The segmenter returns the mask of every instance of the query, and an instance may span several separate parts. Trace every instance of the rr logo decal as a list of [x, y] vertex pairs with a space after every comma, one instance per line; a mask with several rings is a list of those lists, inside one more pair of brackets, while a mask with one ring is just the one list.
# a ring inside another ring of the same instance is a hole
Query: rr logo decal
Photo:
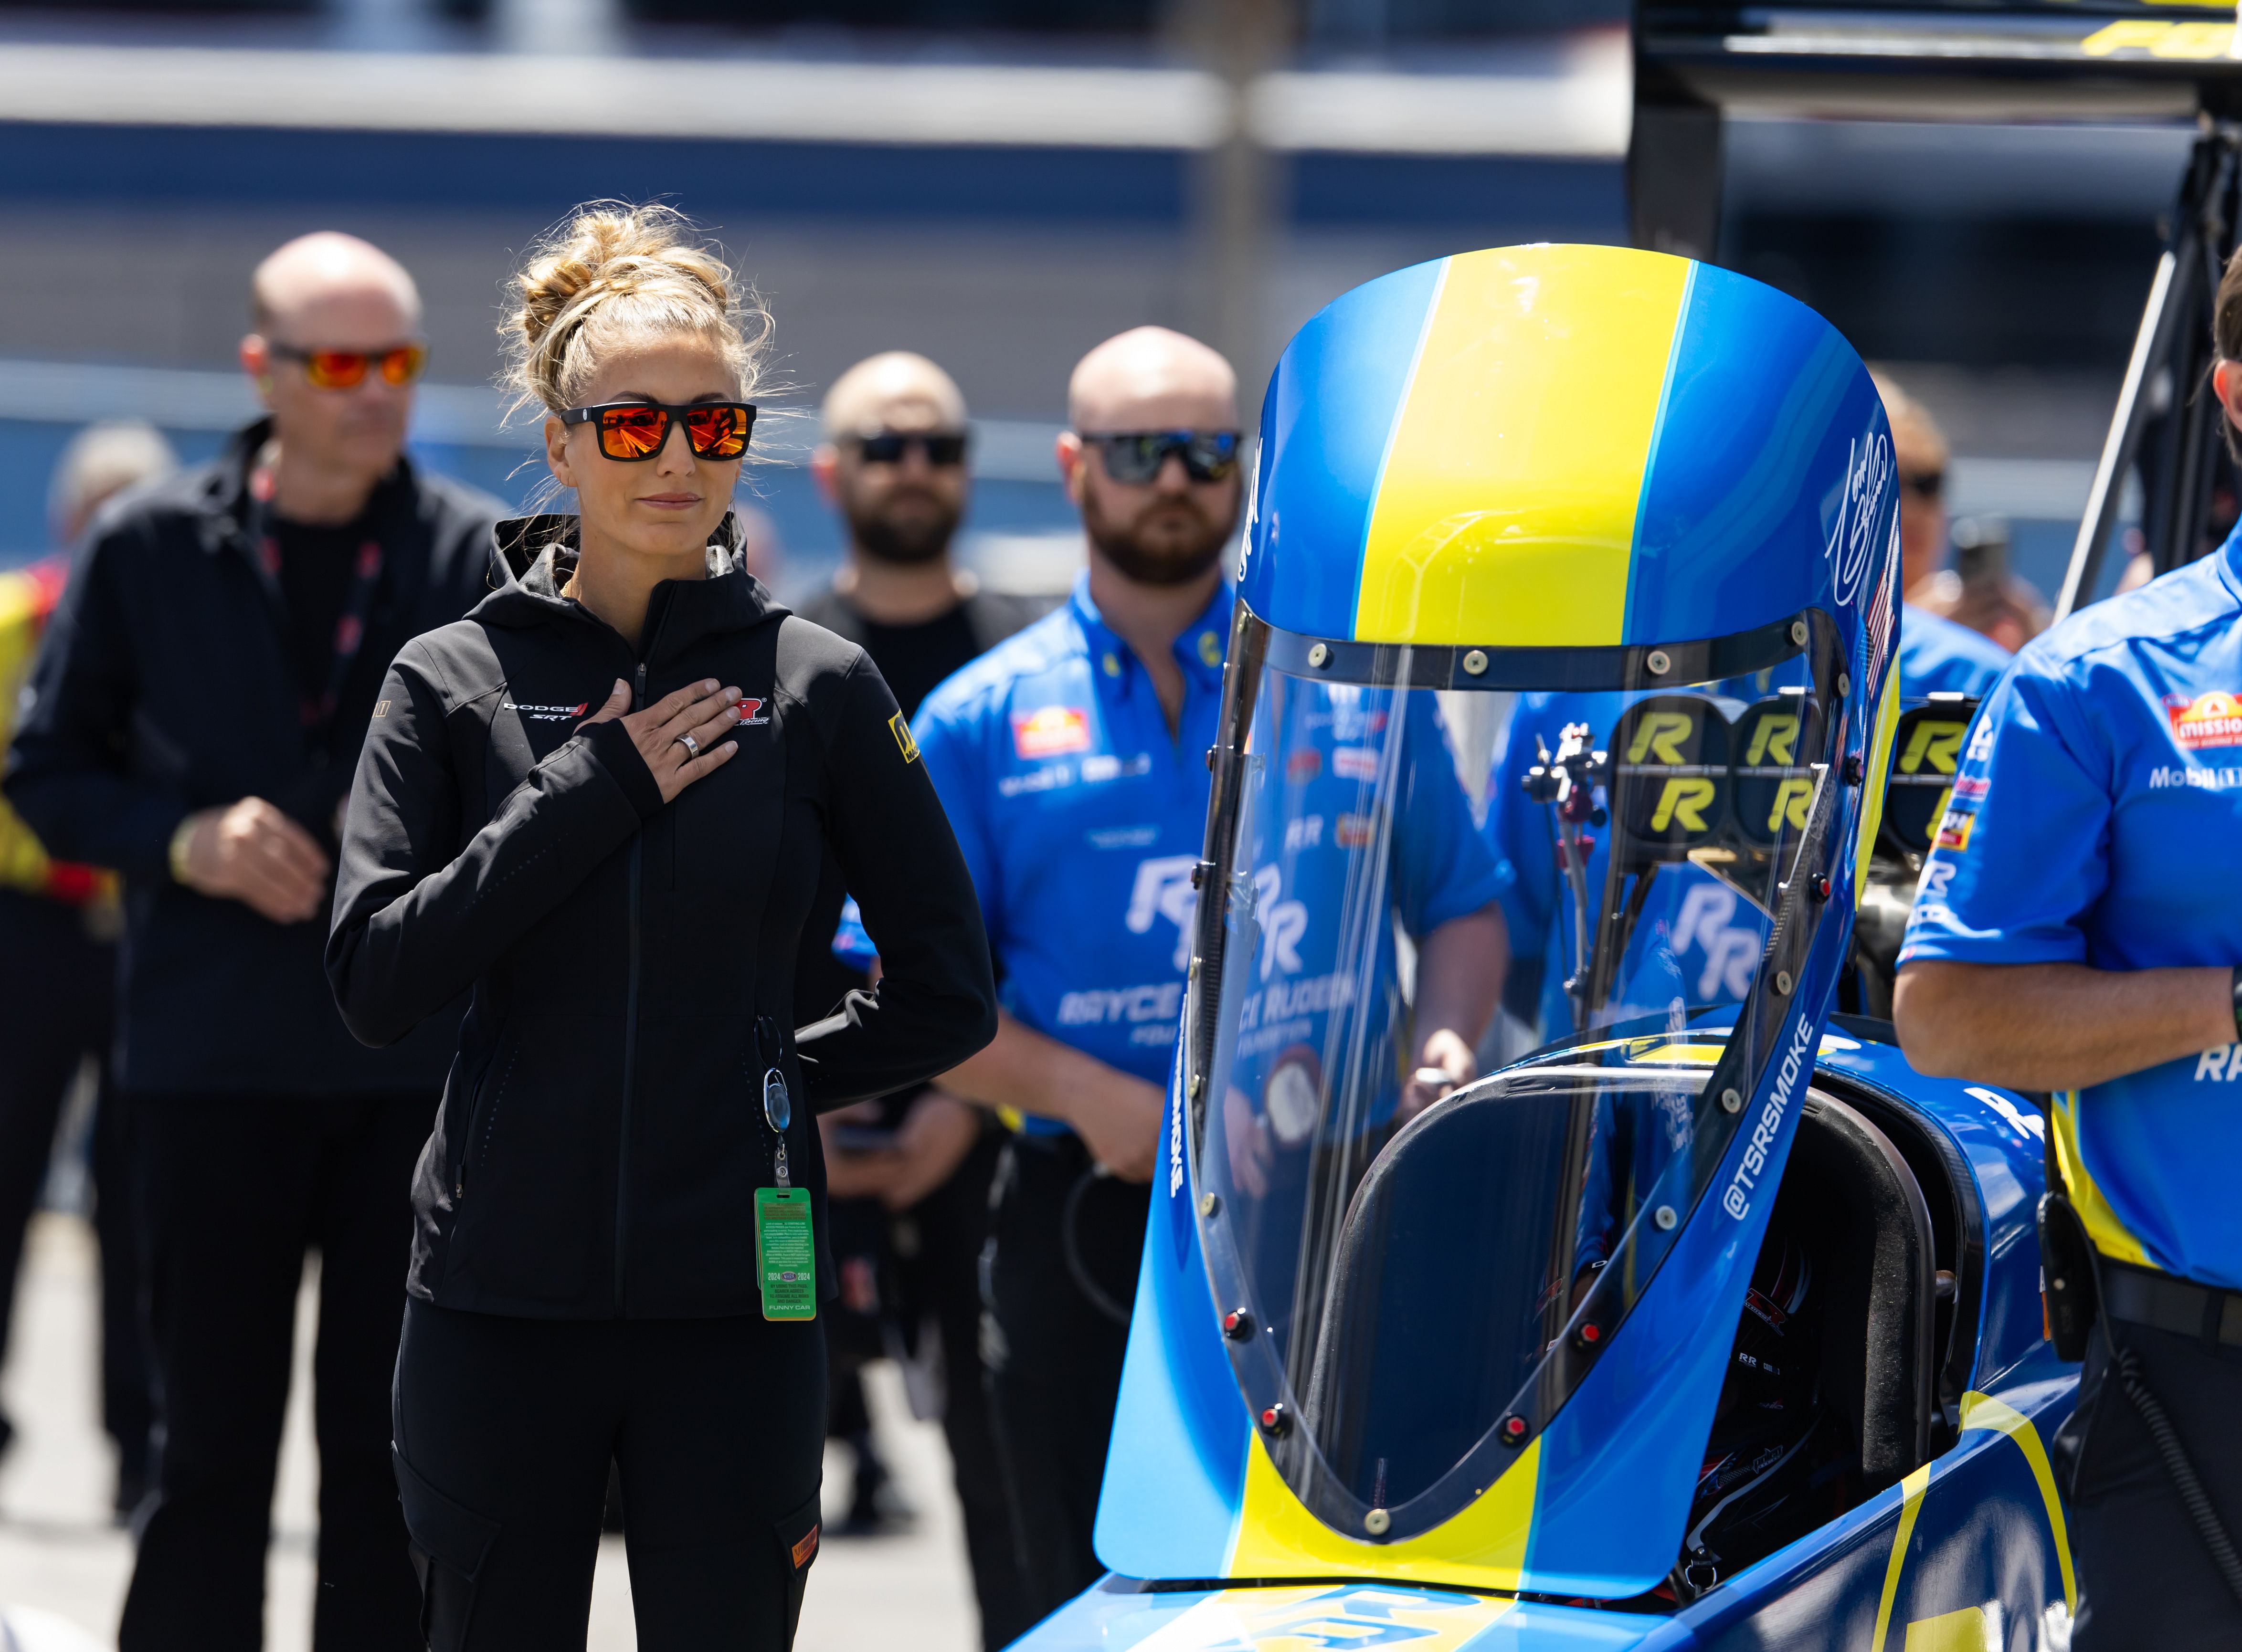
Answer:
[[1804, 778], [1787, 778], [1780, 783], [1767, 823], [1767, 830], [1771, 833], [1779, 830], [1786, 819], [1792, 829], [1802, 832], [1807, 827], [1809, 806], [1813, 795], [1814, 782]]
[[1793, 766], [1796, 761], [1794, 752], [1800, 719], [1796, 714], [1763, 716], [1759, 721], [1745, 759], [1747, 766], [1755, 766], [1768, 762], [1784, 766]]
[[1637, 726], [1626, 756], [1629, 763], [1641, 763], [1647, 755], [1654, 755], [1660, 763], [1680, 766], [1688, 762], [1678, 744], [1689, 737], [1695, 728], [1691, 719], [1684, 713], [1656, 711], [1643, 718]]
[[1920, 772], [1926, 759], [1936, 772], [1951, 774], [1956, 772], [1961, 742], [1968, 725], [1948, 721], [1926, 721], [1916, 724], [1901, 756], [1899, 765], [1902, 773], [1913, 774]]
[[1677, 817], [1683, 830], [1699, 833], [1708, 829], [1702, 811], [1713, 803], [1717, 793], [1714, 781], [1705, 779], [1670, 779], [1666, 782], [1650, 823], [1654, 833], [1668, 830]]

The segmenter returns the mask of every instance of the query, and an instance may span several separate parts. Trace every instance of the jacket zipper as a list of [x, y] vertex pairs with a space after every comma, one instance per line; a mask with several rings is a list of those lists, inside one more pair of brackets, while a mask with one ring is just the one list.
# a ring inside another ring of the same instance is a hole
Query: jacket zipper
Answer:
[[[624, 1314], [631, 1142], [636, 1027], [641, 968], [641, 832], [632, 835], [628, 859], [628, 975], [615, 1217], [614, 1304], [617, 1317]], [[641, 709], [646, 695], [647, 663], [641, 659], [635, 666], [633, 712]]]
[[[462, 1137], [460, 1154], [454, 1181], [453, 1198], [455, 1204], [464, 1200], [466, 1174], [473, 1154], [474, 1133], [481, 1116], [485, 1094], [491, 1080], [491, 1073], [486, 1072], [472, 1100]], [[495, 1067], [496, 1058], [494, 1053], [492, 1065]]]

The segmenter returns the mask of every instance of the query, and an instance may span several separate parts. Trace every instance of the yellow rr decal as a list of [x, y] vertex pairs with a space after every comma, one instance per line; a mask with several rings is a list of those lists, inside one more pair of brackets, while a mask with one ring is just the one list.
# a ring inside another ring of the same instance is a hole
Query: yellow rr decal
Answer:
[[1797, 714], [1765, 716], [1760, 720], [1745, 759], [1747, 766], [1758, 766], [1769, 761], [1783, 766], [1794, 765], [1796, 760], [1794, 752], [1799, 724]]
[[1688, 760], [1680, 749], [1679, 742], [1693, 733], [1694, 720], [1684, 712], [1656, 712], [1645, 716], [1638, 725], [1626, 756], [1629, 763], [1641, 763], [1648, 754], [1662, 764], [1680, 766]]
[[1709, 779], [1667, 779], [1651, 822], [1651, 831], [1665, 832], [1677, 817], [1683, 829], [1696, 833], [1708, 829], [1702, 811], [1713, 801], [1717, 788]]
[[1946, 721], [1923, 721], [1916, 726], [1898, 763], [1902, 772], [1910, 774], [1919, 772], [1926, 757], [1937, 772], [1950, 774], [1956, 772], [1959, 748], [1967, 724]]
[[1789, 824], [1794, 830], [1804, 831], [1808, 821], [1808, 813], [1814, 792], [1814, 781], [1802, 778], [1789, 778], [1781, 782], [1766, 824], [1766, 830], [1773, 833], [1782, 826], [1787, 816]]

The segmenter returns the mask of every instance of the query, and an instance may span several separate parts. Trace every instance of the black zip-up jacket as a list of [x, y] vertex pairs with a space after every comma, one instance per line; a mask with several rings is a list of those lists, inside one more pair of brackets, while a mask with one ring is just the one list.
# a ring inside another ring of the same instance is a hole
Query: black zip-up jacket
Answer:
[[362, 1047], [336, 1014], [322, 965], [325, 928], [317, 921], [277, 926], [238, 900], [208, 899], [171, 880], [167, 849], [185, 815], [256, 794], [286, 812], [332, 853], [335, 810], [346, 796], [387, 663], [413, 635], [458, 619], [489, 592], [494, 500], [402, 463], [371, 498], [367, 524], [386, 553], [362, 642], [323, 736], [306, 732], [300, 710], [305, 697], [279, 588], [249, 544], [248, 472], [271, 427], [262, 421], [238, 435], [218, 460], [137, 491], [105, 510], [81, 549], [32, 672], [4, 783], [10, 800], [52, 854], [121, 870], [127, 891], [116, 1079], [135, 1093], [178, 1094], [434, 1094], [455, 1047], [451, 1029], [437, 1027], [382, 1052]]
[[[381, 691], [351, 802], [327, 959], [337, 1001], [352, 1031], [372, 1044], [397, 1039], [466, 987], [474, 993], [436, 1128], [416, 1171], [411, 1292], [442, 1306], [537, 1317], [688, 1317], [758, 1312], [752, 1194], [774, 1182], [775, 1137], [763, 1118], [763, 1073], [776, 1063], [795, 1101], [786, 1141], [793, 1183], [811, 1188], [822, 1295], [834, 1294], [816, 1113], [916, 1082], [956, 1065], [992, 1038], [997, 1019], [990, 958], [971, 878], [889, 692], [863, 651], [789, 613], [722, 547], [710, 548], [710, 578], [655, 586], [638, 648], [559, 591], [574, 565], [573, 517], [501, 524], [499, 548], [517, 579], [458, 622], [407, 645]], [[668, 804], [619, 721], [583, 726], [622, 678], [639, 708], [703, 679], [739, 686], [748, 714], [732, 733], [739, 752]], [[852, 993], [835, 1016], [792, 1029], [796, 942], [829, 848], [845, 870], [886, 966], [876, 992]]]

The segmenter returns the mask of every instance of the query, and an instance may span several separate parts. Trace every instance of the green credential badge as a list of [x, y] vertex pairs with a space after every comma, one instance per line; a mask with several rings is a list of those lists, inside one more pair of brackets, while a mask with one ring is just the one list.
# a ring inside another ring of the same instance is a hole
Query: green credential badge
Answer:
[[809, 1190], [797, 1187], [762, 1187], [755, 1192], [756, 1247], [764, 1318], [773, 1321], [816, 1319], [815, 1247]]

